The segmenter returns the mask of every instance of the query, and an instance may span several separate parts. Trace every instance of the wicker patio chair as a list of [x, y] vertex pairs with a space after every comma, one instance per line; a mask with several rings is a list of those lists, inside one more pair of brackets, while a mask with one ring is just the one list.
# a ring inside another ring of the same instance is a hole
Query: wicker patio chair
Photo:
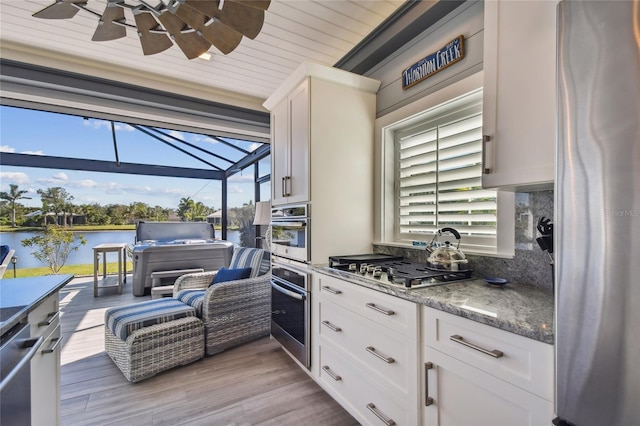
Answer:
[[203, 320], [205, 331], [205, 347], [207, 355], [213, 355], [235, 346], [269, 335], [270, 331], [271, 305], [271, 295], [269, 259], [269, 253], [261, 249], [243, 248], [235, 248], [230, 268], [252, 267], [252, 274], [249, 278], [210, 285], [217, 271], [187, 274], [180, 277], [175, 281], [173, 297], [194, 307], [198, 316]]

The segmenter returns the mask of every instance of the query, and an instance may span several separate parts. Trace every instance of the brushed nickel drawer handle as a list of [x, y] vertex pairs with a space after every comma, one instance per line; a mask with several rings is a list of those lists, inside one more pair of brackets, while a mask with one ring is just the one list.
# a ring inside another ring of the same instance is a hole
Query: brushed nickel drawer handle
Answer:
[[373, 403], [369, 403], [365, 406], [387, 426], [392, 426], [396, 425], [395, 421], [391, 419], [386, 417], [383, 413], [379, 411]]
[[495, 358], [500, 358], [505, 354], [501, 351], [497, 350], [488, 350], [468, 342], [464, 340], [463, 336], [455, 335], [450, 336], [450, 340], [476, 350], [485, 354], [491, 356]]
[[47, 319], [38, 323], [38, 327], [46, 327], [52, 324], [59, 316], [59, 311], [55, 311], [57, 312], [52, 312], [47, 315]]
[[42, 351], [43, 354], [47, 354], [55, 352], [57, 348], [60, 344], [63, 338], [62, 336], [59, 337], [55, 339], [52, 339], [52, 343], [50, 347]]
[[433, 363], [431, 362], [426, 362], [425, 365], [425, 393], [426, 397], [425, 402], [425, 406], [429, 406], [433, 404], [434, 402], [433, 398], [428, 396], [429, 395], [428, 378], [428, 371], [433, 368]]
[[368, 346], [367, 348], [366, 346], [367, 353], [368, 352], [374, 355], [380, 359], [390, 364], [395, 362], [395, 359], [391, 357], [386, 357], [376, 351], [374, 347], [370, 346]]
[[328, 321], [324, 320], [323, 322], [322, 320], [322, 324], [331, 330], [335, 332], [339, 332], [343, 330], [339, 327], [334, 325]]
[[322, 366], [322, 370], [326, 372], [330, 377], [336, 381], [338, 381], [342, 380], [341, 376], [336, 374], [330, 370], [329, 366], [325, 365], [326, 366]]
[[394, 315], [396, 313], [392, 310], [389, 310], [381, 308], [377, 306], [373, 303], [366, 303], [365, 306], [376, 311], [384, 314], [390, 316], [390, 315]]
[[323, 286], [322, 289], [332, 294], [342, 294], [342, 292], [340, 290], [334, 289], [328, 286]]

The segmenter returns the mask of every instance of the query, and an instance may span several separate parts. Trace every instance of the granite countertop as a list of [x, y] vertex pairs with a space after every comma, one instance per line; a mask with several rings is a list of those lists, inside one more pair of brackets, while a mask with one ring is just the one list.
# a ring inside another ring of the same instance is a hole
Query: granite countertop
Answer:
[[5, 279], [0, 279], [0, 336], [4, 335], [5, 333], [22, 320], [48, 297], [59, 290], [65, 285], [73, 279], [73, 275], [51, 275], [25, 278]]
[[553, 294], [535, 286], [511, 282], [501, 287], [490, 286], [482, 280], [476, 279], [442, 285], [412, 289], [380, 283], [368, 278], [323, 266], [315, 266], [313, 270], [401, 298], [485, 324], [539, 341], [550, 344], [554, 344], [553, 325], [554, 305]]

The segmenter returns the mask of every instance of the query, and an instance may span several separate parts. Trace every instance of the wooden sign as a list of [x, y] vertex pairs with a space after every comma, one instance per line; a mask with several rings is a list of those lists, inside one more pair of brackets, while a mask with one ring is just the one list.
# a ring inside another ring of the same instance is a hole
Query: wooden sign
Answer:
[[406, 89], [428, 78], [442, 70], [461, 60], [464, 56], [464, 36], [461, 35], [450, 42], [444, 47], [420, 60], [403, 71], [402, 76], [402, 88]]

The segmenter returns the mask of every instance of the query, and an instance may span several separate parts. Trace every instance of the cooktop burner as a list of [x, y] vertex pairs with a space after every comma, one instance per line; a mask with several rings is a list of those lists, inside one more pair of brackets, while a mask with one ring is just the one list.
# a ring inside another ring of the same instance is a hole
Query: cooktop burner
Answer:
[[361, 255], [331, 256], [329, 260], [329, 267], [340, 270], [349, 272], [362, 277], [376, 280], [384, 283], [403, 286], [407, 288], [416, 288], [439, 285], [457, 281], [467, 280], [471, 278], [472, 271], [443, 271], [429, 269], [426, 264], [407, 260], [403, 257], [381, 254], [365, 254]]

